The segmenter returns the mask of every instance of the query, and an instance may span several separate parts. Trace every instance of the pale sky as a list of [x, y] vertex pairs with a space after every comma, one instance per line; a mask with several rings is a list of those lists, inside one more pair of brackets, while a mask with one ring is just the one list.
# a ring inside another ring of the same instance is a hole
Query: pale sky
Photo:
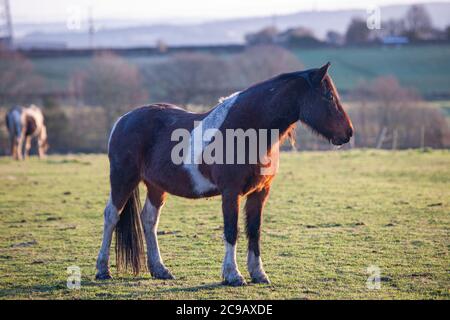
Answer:
[[[70, 14], [77, 10], [86, 16], [90, 6], [95, 19], [115, 19], [124, 20], [135, 19], [141, 21], [175, 23], [189, 21], [201, 21], [256, 16], [267, 16], [291, 13], [300, 11], [345, 9], [352, 8], [366, 8], [371, 5], [407, 4], [430, 1], [410, 0], [313, 0], [309, 1], [303, 0], [10, 0], [10, 4], [13, 20], [17, 22], [58, 22], [65, 21]], [[436, 2], [450, 2], [450, 1], [432, 1]]]

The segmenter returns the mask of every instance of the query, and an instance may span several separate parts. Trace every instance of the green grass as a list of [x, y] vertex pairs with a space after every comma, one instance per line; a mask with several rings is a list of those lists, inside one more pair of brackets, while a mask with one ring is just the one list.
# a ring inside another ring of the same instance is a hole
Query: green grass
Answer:
[[[391, 152], [362, 150], [358, 151], [282, 154], [280, 173], [275, 181], [265, 213], [262, 237], [262, 256], [272, 285], [251, 285], [239, 288], [220, 286], [220, 271], [223, 252], [220, 198], [193, 200], [169, 197], [161, 218], [159, 230], [166, 232], [159, 236], [162, 255], [167, 265], [178, 279], [170, 281], [154, 280], [146, 273], [135, 279], [132, 275], [115, 274], [113, 281], [100, 282], [94, 281], [96, 256], [100, 245], [102, 226], [102, 211], [108, 195], [108, 162], [104, 155], [51, 156], [42, 162], [35, 158], [25, 162], [14, 162], [8, 158], [0, 158], [0, 293], [0, 298], [103, 299], [208, 299], [331, 299], [450, 299], [449, 259], [450, 195], [450, 151], [405, 151]], [[82, 269], [82, 286], [80, 290], [66, 289], [66, 268], [73, 265]], [[381, 269], [381, 290], [370, 290], [366, 288], [367, 268], [373, 264]], [[242, 272], [248, 280], [245, 268], [245, 238], [242, 234], [238, 244], [238, 261]]]

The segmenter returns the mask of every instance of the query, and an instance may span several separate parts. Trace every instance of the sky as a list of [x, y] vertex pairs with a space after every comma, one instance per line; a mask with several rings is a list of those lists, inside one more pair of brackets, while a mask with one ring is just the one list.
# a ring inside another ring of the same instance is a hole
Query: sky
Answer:
[[[372, 5], [380, 6], [394, 4], [407, 4], [430, 1], [410, 0], [315, 0], [308, 1], [302, 0], [10, 0], [10, 4], [13, 21], [37, 23], [44, 22], [59, 22], [66, 21], [70, 15], [79, 14], [87, 16], [90, 9], [95, 19], [130, 20], [171, 23], [182, 23], [192, 21], [198, 22], [210, 20], [234, 18], [253, 16], [268, 16], [286, 14], [300, 11], [321, 10], [330, 10], [356, 8], [366, 8]], [[437, 1], [432, 2], [450, 2], [450, 1]]]

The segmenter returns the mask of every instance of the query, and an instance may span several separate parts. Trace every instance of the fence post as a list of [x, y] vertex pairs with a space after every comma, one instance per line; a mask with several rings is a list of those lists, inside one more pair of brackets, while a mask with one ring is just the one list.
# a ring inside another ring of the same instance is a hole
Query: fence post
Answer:
[[423, 150], [425, 146], [425, 126], [422, 125], [421, 127], [420, 144], [420, 148]]
[[398, 135], [396, 127], [393, 131], [392, 144], [392, 150], [396, 150], [397, 148], [397, 141]]
[[355, 138], [354, 135], [351, 139], [350, 137], [350, 147], [351, 149], [355, 148]]
[[378, 137], [378, 139], [377, 143], [376, 148], [379, 149], [382, 147], [385, 137], [387, 130], [387, 128], [388, 127], [384, 126], [381, 131]]

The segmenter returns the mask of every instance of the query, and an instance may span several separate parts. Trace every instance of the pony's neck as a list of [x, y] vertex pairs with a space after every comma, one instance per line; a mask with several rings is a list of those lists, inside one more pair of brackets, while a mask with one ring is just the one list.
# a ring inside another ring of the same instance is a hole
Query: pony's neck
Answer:
[[259, 129], [278, 129], [281, 137], [291, 130], [293, 126], [299, 119], [301, 102], [306, 91], [296, 83], [297, 78], [292, 74], [281, 76], [262, 83], [250, 89], [251, 91], [246, 101], [250, 106], [251, 110], [247, 111], [258, 119], [255, 123]]

